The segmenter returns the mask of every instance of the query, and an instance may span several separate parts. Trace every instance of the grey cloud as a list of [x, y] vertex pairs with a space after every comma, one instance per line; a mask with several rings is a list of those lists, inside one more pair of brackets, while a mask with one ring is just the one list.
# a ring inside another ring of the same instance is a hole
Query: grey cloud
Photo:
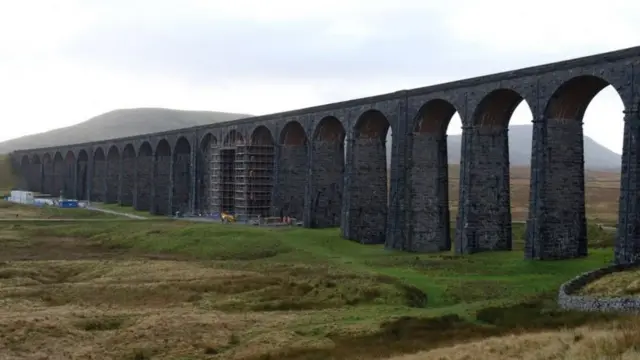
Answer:
[[121, 69], [129, 72], [177, 76], [192, 82], [218, 83], [240, 78], [325, 78], [356, 79], [397, 76], [401, 77], [433, 75], [448, 77], [473, 76], [484, 72], [501, 70], [504, 62], [519, 63], [526, 59], [492, 59], [471, 44], [458, 44], [447, 37], [447, 29], [433, 16], [398, 11], [370, 21], [373, 27], [383, 31], [379, 35], [361, 42], [351, 42], [348, 37], [330, 39], [323, 35], [330, 23], [323, 21], [288, 22], [271, 24], [252, 23], [247, 21], [210, 21], [204, 17], [188, 18], [177, 18], [167, 22], [144, 21], [131, 17], [109, 23], [107, 18], [101, 25], [87, 31], [64, 49], [67, 55], [83, 61]]

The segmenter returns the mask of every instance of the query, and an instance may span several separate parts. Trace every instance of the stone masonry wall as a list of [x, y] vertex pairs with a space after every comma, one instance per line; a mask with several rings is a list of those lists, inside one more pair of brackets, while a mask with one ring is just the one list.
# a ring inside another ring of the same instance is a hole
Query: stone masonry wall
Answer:
[[470, 205], [466, 217], [466, 222], [461, 244], [456, 244], [456, 253], [472, 253], [484, 251], [511, 250], [512, 246], [509, 176], [508, 133], [506, 128], [488, 128], [477, 127], [466, 131], [472, 131], [470, 145], [468, 152], [470, 187], [466, 193]]
[[51, 195], [58, 197], [63, 189], [64, 190], [65, 165], [64, 160], [57, 160], [59, 161], [54, 161], [53, 165], [52, 186], [52, 191]]
[[102, 160], [94, 160], [92, 183], [91, 190], [92, 188], [91, 200], [95, 202], [103, 202], [105, 198], [105, 188], [106, 166], [106, 161]]
[[386, 152], [383, 143], [378, 139], [361, 138], [354, 140], [353, 148], [354, 160], [349, 195], [349, 215], [346, 220], [349, 224], [349, 239], [366, 244], [380, 244], [385, 242], [385, 236], [387, 216], [387, 175]]
[[587, 255], [586, 223], [585, 214], [584, 191], [583, 129], [581, 121], [549, 119], [547, 126], [547, 158], [543, 188], [543, 195], [545, 207], [543, 226], [539, 235], [541, 258], [546, 259], [563, 259], [579, 257]]
[[316, 228], [335, 227], [340, 225], [343, 187], [344, 165], [344, 150], [342, 142], [330, 141], [315, 141], [313, 147], [313, 152], [312, 173], [310, 181], [312, 182], [311, 205], [311, 226]]
[[221, 150], [219, 147], [215, 147], [212, 143], [209, 153], [210, 155], [210, 159], [207, 165], [209, 170], [207, 174], [208, 178], [208, 199], [207, 208], [209, 212], [220, 212], [222, 202], [221, 193], [222, 171], [219, 171], [222, 167], [220, 154]]
[[136, 197], [135, 206], [136, 210], [146, 211], [151, 209], [151, 201], [153, 182], [152, 183], [153, 175], [153, 156], [139, 156], [136, 160], [136, 191], [135, 195]]
[[281, 211], [282, 215], [294, 217], [302, 221], [304, 213], [304, 202], [305, 190], [307, 179], [307, 167], [308, 159], [305, 145], [295, 146], [297, 145], [283, 145], [280, 152], [278, 181], [280, 190], [280, 198], [277, 205], [279, 207], [278, 216]]
[[158, 156], [156, 160], [156, 170], [154, 180], [154, 184], [155, 192], [154, 190], [153, 208], [152, 213], [160, 215], [169, 215], [170, 207], [170, 200], [171, 168], [171, 156]]
[[411, 207], [410, 239], [410, 243], [404, 250], [418, 252], [437, 252], [451, 249], [448, 195], [448, 175], [446, 151], [446, 134], [434, 134], [422, 133], [414, 135], [412, 155], [413, 162], [410, 172], [411, 195], [410, 193]]
[[119, 201], [121, 205], [126, 206], [132, 206], [133, 202], [135, 183], [135, 173], [136, 161], [135, 157], [124, 157], [122, 165], [120, 198]]
[[558, 293], [558, 304], [560, 308], [567, 310], [573, 310], [591, 312], [627, 312], [640, 313], [640, 297], [636, 296], [616, 297], [602, 297], [577, 295], [576, 293], [586, 285], [606, 275], [614, 273], [638, 268], [640, 263], [634, 263], [613, 265], [581, 274], [561, 286]]
[[173, 200], [172, 202], [173, 212], [179, 211], [183, 213], [189, 211], [190, 185], [190, 153], [177, 153], [173, 166], [174, 166], [173, 173], [174, 178], [173, 187], [174, 187], [173, 194]]
[[632, 263], [640, 261], [640, 243], [638, 235], [640, 232], [640, 200], [638, 197], [638, 189], [640, 189], [640, 108], [625, 109], [625, 122], [623, 144], [623, 155], [621, 172], [628, 177], [622, 177], [620, 193], [619, 213], [618, 232], [614, 251], [615, 257], [615, 262], [619, 264]]
[[200, 213], [208, 213], [209, 205], [209, 187], [210, 180], [209, 175], [211, 158], [210, 158], [208, 149], [205, 151], [198, 151], [196, 159], [196, 180], [197, 178], [196, 188], [197, 194], [195, 199], [196, 203], [196, 211]]
[[75, 160], [65, 162], [64, 171], [64, 183], [63, 188], [65, 198], [69, 198], [73, 199], [76, 198], [76, 165]]
[[85, 200], [88, 198], [87, 194], [88, 185], [87, 181], [88, 177], [88, 161], [78, 161], [77, 168], [77, 177], [76, 192], [76, 196], [81, 200]]
[[29, 183], [29, 187], [31, 191], [38, 192], [42, 192], [42, 181], [41, 168], [41, 164], [30, 164], [29, 179], [30, 179]]
[[106, 192], [105, 203], [118, 203], [118, 193], [120, 170], [120, 162], [119, 157], [114, 157], [106, 161], [107, 166], [106, 179]]

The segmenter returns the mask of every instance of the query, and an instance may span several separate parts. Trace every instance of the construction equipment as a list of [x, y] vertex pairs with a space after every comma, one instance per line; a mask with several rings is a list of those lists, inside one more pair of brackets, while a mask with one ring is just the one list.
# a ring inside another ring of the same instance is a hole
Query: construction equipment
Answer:
[[236, 221], [234, 216], [230, 214], [223, 212], [221, 214], [221, 218], [222, 222], [234, 223]]

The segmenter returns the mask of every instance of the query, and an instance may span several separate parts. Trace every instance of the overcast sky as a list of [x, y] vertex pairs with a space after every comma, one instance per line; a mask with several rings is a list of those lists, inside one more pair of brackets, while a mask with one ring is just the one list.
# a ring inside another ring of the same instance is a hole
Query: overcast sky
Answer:
[[[116, 108], [159, 107], [265, 114], [400, 90], [640, 45], [640, 0], [608, 0], [604, 2], [542, 0], [526, 3], [491, 0], [325, 0], [321, 1], [247, 0], [19, 0], [0, 0], [0, 141], [73, 124]], [[610, 86], [595, 98], [585, 115], [585, 133], [616, 152], [622, 152], [622, 102]], [[530, 124], [531, 114], [524, 102], [516, 111], [510, 124]], [[460, 133], [459, 119], [449, 126], [449, 134]]]

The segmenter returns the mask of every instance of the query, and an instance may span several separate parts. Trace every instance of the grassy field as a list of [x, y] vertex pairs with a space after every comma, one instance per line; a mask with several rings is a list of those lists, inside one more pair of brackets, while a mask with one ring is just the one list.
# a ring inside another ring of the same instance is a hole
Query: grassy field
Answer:
[[[469, 359], [470, 354], [493, 351], [493, 358], [509, 358], [506, 354], [524, 355], [535, 343], [551, 337], [558, 341], [588, 342], [607, 327], [615, 327], [623, 333], [631, 320], [612, 316], [559, 311], [553, 300], [559, 285], [578, 273], [604, 265], [612, 260], [612, 233], [590, 226], [591, 249], [589, 258], [550, 262], [524, 262], [521, 241], [515, 241], [516, 250], [458, 257], [448, 253], [421, 255], [387, 251], [379, 246], [363, 246], [340, 238], [337, 229], [313, 230], [296, 228], [272, 229], [168, 220], [122, 220], [66, 223], [26, 220], [0, 223], [0, 345], [11, 358], [38, 359], [47, 353], [66, 358], [125, 359], [284, 359], [385, 359], [425, 351], [418, 359]], [[538, 358], [588, 359], [596, 357], [572, 357], [576, 347], [556, 345], [556, 356]], [[620, 342], [587, 355], [616, 355], [631, 345]], [[514, 236], [522, 240], [523, 226], [515, 225]]]
[[[585, 201], [587, 218], [596, 223], [613, 224], [617, 223], [617, 218], [619, 201], [620, 173], [593, 171], [585, 171]], [[512, 167], [510, 171], [512, 217], [514, 221], [525, 221], [528, 215], [530, 176], [530, 169], [526, 167]], [[453, 218], [457, 212], [459, 193], [459, 165], [450, 164], [449, 169], [449, 195], [451, 215]]]
[[79, 208], [61, 208], [53, 206], [44, 206], [40, 207], [29, 205], [19, 204], [6, 201], [0, 200], [0, 219], [4, 220], [9, 219], [15, 219], [19, 220], [28, 219], [118, 219], [122, 216], [95, 211], [91, 211]]

